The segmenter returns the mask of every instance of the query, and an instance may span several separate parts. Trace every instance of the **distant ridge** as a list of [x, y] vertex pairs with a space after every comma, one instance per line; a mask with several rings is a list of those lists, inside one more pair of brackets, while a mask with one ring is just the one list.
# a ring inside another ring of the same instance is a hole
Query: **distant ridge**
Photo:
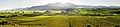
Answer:
[[74, 8], [119, 8], [119, 6], [98, 6], [86, 5], [77, 5], [70, 3], [63, 3], [65, 4], [58, 2], [56, 3], [50, 4], [39, 6], [34, 6], [27, 8], [21, 8], [21, 10], [39, 10], [44, 9], [42, 10], [46, 9], [45, 10], [57, 9], [61, 9]]

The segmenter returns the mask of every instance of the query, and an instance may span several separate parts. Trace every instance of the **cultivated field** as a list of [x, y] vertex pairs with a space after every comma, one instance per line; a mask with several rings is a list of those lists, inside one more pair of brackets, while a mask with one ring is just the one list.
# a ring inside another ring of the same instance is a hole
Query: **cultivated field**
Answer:
[[60, 15], [62, 16], [58, 15], [60, 16], [41, 16], [27, 17], [22, 17], [8, 18], [0, 18], [0, 21], [3, 21], [5, 23], [7, 24], [0, 24], [0, 27], [118, 27], [119, 24], [120, 26], [120, 17], [118, 16], [64, 16]]
[[73, 8], [73, 9], [59, 10], [12, 10], [0, 11], [0, 27], [120, 27], [120, 16], [119, 18], [120, 14], [120, 9], [118, 8]]

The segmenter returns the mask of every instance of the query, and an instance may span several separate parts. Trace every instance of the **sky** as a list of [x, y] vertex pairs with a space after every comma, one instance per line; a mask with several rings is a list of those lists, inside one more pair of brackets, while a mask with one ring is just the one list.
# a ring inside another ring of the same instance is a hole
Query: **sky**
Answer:
[[3, 10], [17, 8], [23, 8], [27, 7], [36, 6], [43, 5], [50, 4], [58, 2], [65, 3], [72, 3], [78, 5], [97, 5], [110, 6], [120, 6], [120, 0], [0, 0], [0, 10]]

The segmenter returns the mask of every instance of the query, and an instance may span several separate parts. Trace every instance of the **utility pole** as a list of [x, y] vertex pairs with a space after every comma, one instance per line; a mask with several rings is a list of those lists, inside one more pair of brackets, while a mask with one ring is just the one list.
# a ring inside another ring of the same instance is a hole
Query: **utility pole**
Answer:
[[70, 17], [66, 16], [66, 17], [68, 20], [68, 26], [71, 27], [72, 27], [72, 26], [71, 22]]
[[72, 27], [71, 22], [69, 22], [69, 27]]

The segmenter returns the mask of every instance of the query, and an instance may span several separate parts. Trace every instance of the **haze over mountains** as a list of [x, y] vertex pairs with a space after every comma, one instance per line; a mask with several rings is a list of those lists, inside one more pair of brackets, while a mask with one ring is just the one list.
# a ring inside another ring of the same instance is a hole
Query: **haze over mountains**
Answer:
[[50, 4], [39, 6], [34, 6], [27, 8], [20, 8], [18, 9], [25, 10], [34, 10], [45, 9], [49, 9], [47, 10], [52, 9], [61, 9], [74, 8], [119, 8], [119, 6], [98, 6], [86, 5], [77, 5], [70, 3], [58, 3], [60, 2], [56, 3]]

